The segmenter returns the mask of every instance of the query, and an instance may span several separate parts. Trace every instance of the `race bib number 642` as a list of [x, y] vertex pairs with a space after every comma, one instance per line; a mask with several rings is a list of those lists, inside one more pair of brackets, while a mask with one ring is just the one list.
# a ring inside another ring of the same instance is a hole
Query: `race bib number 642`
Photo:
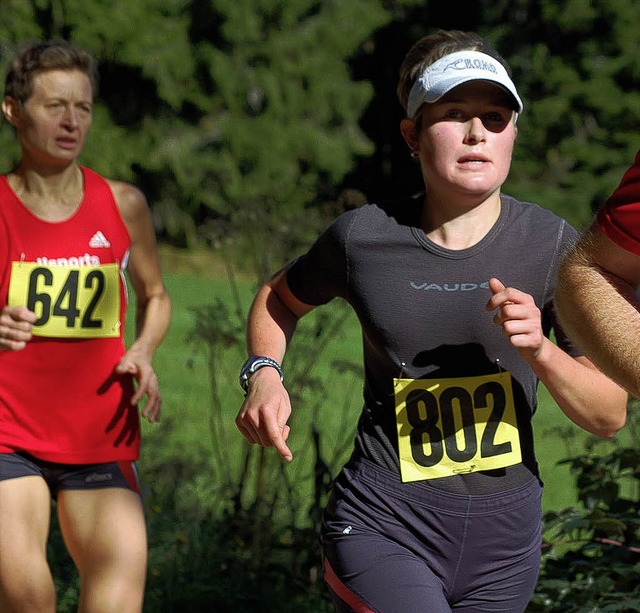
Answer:
[[404, 482], [438, 478], [511, 466], [521, 462], [521, 448], [512, 389], [511, 375], [506, 371], [498, 374], [463, 378], [441, 379], [394, 379], [395, 397], [401, 476]]
[[9, 289], [8, 304], [14, 306], [25, 306], [36, 313], [38, 319], [32, 328], [35, 336], [72, 338], [118, 337], [120, 330], [119, 314], [120, 304], [119, 270], [117, 263], [94, 266], [70, 267], [45, 265], [33, 262], [13, 262]]

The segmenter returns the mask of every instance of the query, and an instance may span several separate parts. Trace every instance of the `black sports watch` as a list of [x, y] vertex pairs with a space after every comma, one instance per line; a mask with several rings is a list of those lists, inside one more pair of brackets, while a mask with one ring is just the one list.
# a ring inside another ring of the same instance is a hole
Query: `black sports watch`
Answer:
[[284, 382], [284, 375], [281, 365], [274, 359], [264, 356], [250, 356], [242, 366], [239, 377], [239, 383], [246, 395], [248, 391], [248, 379], [258, 370], [267, 366], [275, 368], [279, 373], [281, 381]]

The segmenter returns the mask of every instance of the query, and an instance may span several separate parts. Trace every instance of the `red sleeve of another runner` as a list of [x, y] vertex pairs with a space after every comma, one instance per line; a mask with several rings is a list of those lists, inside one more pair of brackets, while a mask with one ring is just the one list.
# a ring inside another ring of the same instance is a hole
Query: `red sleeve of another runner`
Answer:
[[640, 256], [640, 150], [636, 155], [633, 165], [625, 172], [619, 185], [598, 212], [597, 221], [604, 234], [621, 247], [635, 254]]

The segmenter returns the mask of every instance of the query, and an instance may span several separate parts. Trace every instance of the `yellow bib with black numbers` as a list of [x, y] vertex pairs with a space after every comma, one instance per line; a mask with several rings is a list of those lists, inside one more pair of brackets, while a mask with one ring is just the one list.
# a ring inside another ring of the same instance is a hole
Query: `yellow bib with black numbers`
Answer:
[[522, 458], [513, 396], [511, 375], [506, 371], [498, 374], [464, 378], [440, 379], [394, 379], [395, 399], [401, 473], [402, 482], [408, 482], [439, 478], [506, 467], [520, 463]]
[[120, 332], [120, 299], [119, 268], [117, 263], [80, 267], [69, 267], [45, 265], [33, 262], [13, 262], [9, 289], [8, 304], [14, 306], [25, 306], [36, 313], [38, 317], [32, 331], [35, 336], [70, 338], [91, 338], [118, 337]]

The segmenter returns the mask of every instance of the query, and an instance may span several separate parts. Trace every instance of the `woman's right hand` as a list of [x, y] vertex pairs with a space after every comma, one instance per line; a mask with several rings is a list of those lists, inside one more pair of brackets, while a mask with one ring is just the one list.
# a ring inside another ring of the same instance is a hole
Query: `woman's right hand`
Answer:
[[236, 424], [241, 433], [250, 443], [275, 448], [284, 460], [290, 462], [293, 458], [292, 452], [286, 443], [291, 429], [287, 424], [291, 411], [290, 399], [277, 371], [269, 367], [264, 367], [254, 373], [248, 381], [248, 393], [236, 418]]
[[37, 315], [33, 312], [23, 306], [11, 306], [5, 305], [0, 312], [0, 350], [19, 351], [25, 348], [27, 343], [32, 337], [32, 328], [37, 319]]

